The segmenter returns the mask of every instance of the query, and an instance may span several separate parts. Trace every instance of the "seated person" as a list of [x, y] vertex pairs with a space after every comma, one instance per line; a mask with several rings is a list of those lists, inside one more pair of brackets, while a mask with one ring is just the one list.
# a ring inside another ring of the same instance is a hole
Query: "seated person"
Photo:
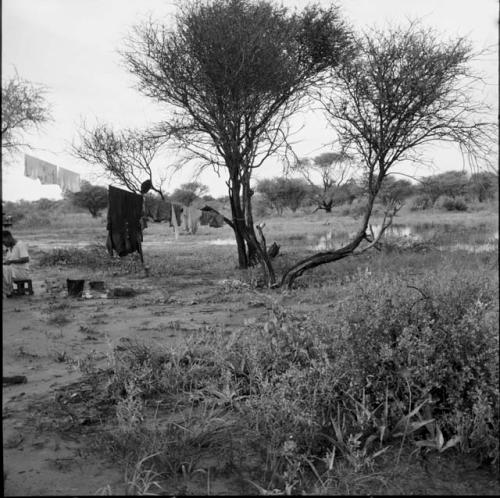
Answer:
[[22, 279], [29, 279], [29, 256], [27, 247], [25, 243], [16, 240], [12, 235], [10, 231], [3, 230], [2, 235], [2, 243], [7, 249], [6, 255], [4, 256], [3, 267], [3, 295], [7, 297], [11, 297], [13, 290], [13, 280]]

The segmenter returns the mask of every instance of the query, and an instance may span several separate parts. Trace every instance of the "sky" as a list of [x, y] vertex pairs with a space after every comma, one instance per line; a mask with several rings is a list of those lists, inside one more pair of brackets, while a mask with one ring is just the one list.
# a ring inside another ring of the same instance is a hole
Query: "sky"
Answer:
[[[83, 120], [89, 123], [107, 123], [118, 129], [122, 127], [144, 128], [163, 118], [161, 109], [154, 102], [140, 94], [134, 87], [136, 80], [125, 69], [118, 52], [133, 25], [150, 16], [172, 24], [177, 2], [166, 0], [2, 0], [2, 81], [11, 77], [17, 72], [21, 77], [47, 88], [46, 96], [54, 120], [27, 137], [32, 150], [27, 153], [79, 173], [83, 179], [102, 185], [109, 183], [99, 178], [100, 170], [72, 156], [69, 151]], [[423, 24], [442, 32], [444, 38], [467, 35], [478, 50], [493, 46], [497, 50], [478, 62], [476, 69], [483, 74], [488, 84], [482, 90], [482, 97], [495, 108], [491, 118], [496, 121], [498, 114], [498, 0], [338, 0], [337, 4], [346, 19], [357, 29], [404, 23], [409, 19], [420, 19]], [[61, 197], [61, 188], [24, 177], [24, 156], [21, 152], [8, 163], [2, 161], [3, 200], [33, 200], [43, 197], [57, 199]], [[295, 150], [299, 157], [313, 157], [330, 149], [334, 134], [325, 124], [323, 116], [319, 111], [300, 114], [294, 121], [294, 128], [300, 130], [293, 138]], [[403, 164], [397, 169], [402, 173], [419, 176], [464, 167], [459, 151], [440, 145], [429, 150], [430, 165]], [[209, 187], [209, 192], [215, 196], [226, 195], [225, 178], [210, 170], [202, 174], [198, 180]], [[278, 160], [270, 160], [255, 172], [254, 178], [269, 178], [283, 174]], [[193, 169], [186, 169], [172, 176], [165, 186], [168, 193], [192, 179]], [[171, 152], [158, 158], [156, 169], [175, 162], [175, 154]], [[311, 2], [292, 0], [283, 2], [288, 7], [303, 7]], [[330, 5], [330, 0], [319, 0], [320, 5]]]

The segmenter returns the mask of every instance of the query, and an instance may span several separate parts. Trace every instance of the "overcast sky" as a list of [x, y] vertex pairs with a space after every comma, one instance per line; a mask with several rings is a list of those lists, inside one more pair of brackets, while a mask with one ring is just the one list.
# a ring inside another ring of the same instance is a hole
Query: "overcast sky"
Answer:
[[[144, 127], [160, 119], [162, 114], [157, 105], [134, 89], [135, 79], [123, 68], [118, 51], [131, 27], [151, 14], [153, 18], [171, 22], [177, 3], [166, 0], [2, 0], [2, 79], [10, 78], [16, 70], [20, 76], [48, 88], [47, 99], [51, 106], [54, 121], [29, 137], [32, 155], [79, 173], [85, 179], [99, 184], [92, 172], [97, 169], [73, 158], [68, 151], [82, 119], [109, 123], [116, 127]], [[383, 26], [417, 18], [442, 32], [444, 37], [468, 35], [478, 50], [490, 46], [498, 47], [498, 0], [344, 0], [338, 2], [345, 17], [359, 30], [374, 25]], [[23, 177], [24, 157], [21, 153], [9, 166], [3, 164], [3, 200], [34, 199], [42, 197], [60, 198], [59, 186], [41, 186], [39, 182]], [[328, 144], [333, 138], [319, 114], [309, 113], [296, 119], [296, 128], [303, 127], [294, 139], [298, 156], [313, 156], [328, 149]], [[415, 165], [401, 165], [399, 171], [420, 176], [446, 170], [463, 168], [461, 156], [451, 148], [435, 147], [429, 151], [428, 159], [433, 159], [435, 169], [415, 169]], [[493, 53], [476, 65], [490, 84], [484, 88], [484, 96], [491, 105], [498, 107], [498, 53]], [[224, 178], [219, 178], [211, 171], [200, 177], [214, 196], [226, 194]], [[270, 177], [282, 174], [278, 164], [270, 161], [257, 172], [257, 177]], [[181, 183], [190, 180], [191, 170], [173, 176], [167, 188], [170, 192]], [[302, 7], [311, 2], [297, 0], [283, 2], [287, 6]], [[173, 157], [161, 157], [157, 165], [173, 162]], [[491, 119], [495, 119], [499, 112], [494, 112]], [[330, 1], [319, 1], [324, 6]]]

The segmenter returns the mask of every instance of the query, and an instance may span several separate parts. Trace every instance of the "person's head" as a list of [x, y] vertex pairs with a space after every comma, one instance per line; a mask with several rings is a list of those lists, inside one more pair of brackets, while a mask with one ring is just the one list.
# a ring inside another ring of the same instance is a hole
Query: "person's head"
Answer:
[[7, 247], [13, 247], [15, 244], [15, 240], [10, 231], [6, 230], [2, 230], [2, 243]]

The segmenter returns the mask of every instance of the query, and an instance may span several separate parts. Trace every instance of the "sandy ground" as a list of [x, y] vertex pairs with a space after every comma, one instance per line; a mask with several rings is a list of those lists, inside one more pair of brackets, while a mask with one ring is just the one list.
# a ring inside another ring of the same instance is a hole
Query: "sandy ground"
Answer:
[[[210, 297], [219, 283], [209, 278], [178, 277], [169, 281], [168, 287], [151, 277], [140, 275], [109, 277], [105, 283], [107, 288], [132, 287], [140, 293], [134, 297], [104, 298], [103, 293], [91, 292], [92, 298], [70, 298], [64, 288], [50, 288], [50, 280], [64, 284], [67, 277], [72, 278], [79, 272], [71, 269], [49, 269], [38, 267], [35, 260], [32, 269], [34, 295], [3, 299], [3, 376], [26, 375], [27, 383], [3, 386], [4, 495], [72, 495], [93, 494], [109, 485], [115, 495], [126, 491], [123, 472], [85, 452], [85, 442], [74, 435], [64, 439], [53, 431], [39, 431], [39, 420], [34, 423], [33, 415], [44, 400], [54, 398], [60, 388], [78, 380], [82, 375], [77, 363], [91, 355], [97, 367], [106, 367], [109, 354], [119, 341], [127, 338], [173, 346], [180, 343], [189, 335], [203, 326], [216, 325], [232, 330], [269, 312], [264, 303], [212, 302]], [[84, 278], [91, 279], [92, 275], [86, 274]], [[52, 245], [62, 245], [59, 240]]]

